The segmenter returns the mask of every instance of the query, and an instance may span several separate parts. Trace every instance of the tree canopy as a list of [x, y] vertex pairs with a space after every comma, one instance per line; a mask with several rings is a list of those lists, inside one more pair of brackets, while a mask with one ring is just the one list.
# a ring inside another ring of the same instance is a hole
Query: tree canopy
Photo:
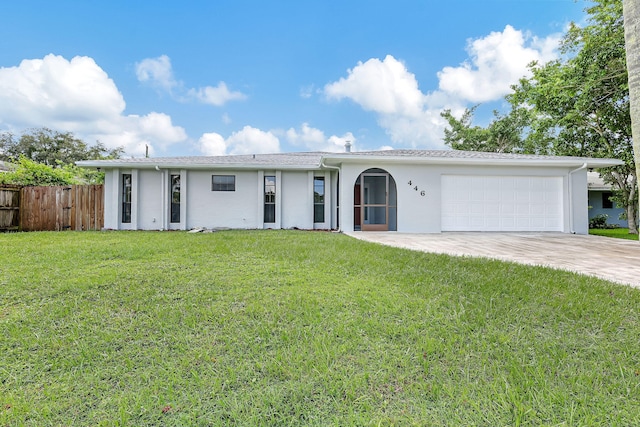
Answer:
[[534, 63], [530, 65], [531, 77], [521, 79], [507, 98], [512, 110], [504, 116], [494, 112], [495, 119], [484, 129], [471, 125], [474, 109], [467, 110], [461, 119], [455, 119], [448, 110], [441, 114], [449, 121], [449, 128], [445, 132], [445, 143], [455, 149], [483, 150], [575, 156], [616, 158], [624, 161], [625, 165], [601, 170], [602, 177], [614, 187], [616, 201], [625, 208], [630, 232], [637, 233], [636, 219], [638, 202], [637, 179], [632, 144], [628, 78], [625, 59], [625, 43], [621, 0], [596, 0], [593, 6], [587, 9], [588, 24], [584, 26], [571, 25], [561, 44], [562, 58], [544, 64]]
[[81, 160], [88, 160], [118, 158], [123, 154], [123, 148], [109, 149], [99, 142], [92, 146], [77, 138], [68, 132], [59, 132], [46, 128], [30, 129], [18, 137], [9, 132], [0, 133], [0, 159], [9, 162], [11, 166], [11, 171], [0, 174], [0, 183], [23, 185], [59, 185], [82, 184], [94, 184], [104, 182], [104, 173], [76, 167], [75, 162]]
[[119, 158], [124, 152], [122, 147], [109, 150], [102, 143], [98, 142], [94, 145], [89, 145], [69, 132], [60, 132], [45, 127], [29, 130], [18, 137], [9, 132], [0, 133], [0, 160], [10, 161], [19, 159], [22, 155], [36, 162], [52, 166], [60, 164], [72, 164], [77, 161], [115, 158]]

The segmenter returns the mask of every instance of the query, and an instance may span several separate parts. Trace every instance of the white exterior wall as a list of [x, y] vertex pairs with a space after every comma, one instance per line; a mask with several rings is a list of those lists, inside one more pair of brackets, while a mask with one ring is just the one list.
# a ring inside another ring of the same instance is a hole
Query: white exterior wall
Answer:
[[313, 229], [313, 172], [301, 171], [283, 171], [281, 174], [281, 181], [280, 192], [276, 194], [276, 205], [278, 205], [277, 201], [280, 197], [281, 221], [281, 228], [290, 228]]
[[567, 232], [579, 234], [589, 234], [588, 224], [589, 220], [588, 213], [588, 197], [587, 168], [567, 174], [567, 194], [566, 199], [569, 204], [569, 192], [571, 196], [571, 203], [567, 210], [571, 209], [572, 213], [571, 223], [567, 226]]
[[[354, 200], [353, 195], [354, 185], [359, 175], [366, 170], [372, 168], [384, 169], [394, 178], [397, 189], [397, 231], [412, 233], [441, 233], [441, 175], [526, 176], [549, 176], [562, 177], [563, 183], [562, 207], [563, 215], [563, 232], [574, 232], [587, 235], [588, 228], [586, 170], [580, 170], [568, 175], [572, 169], [566, 168], [536, 167], [505, 167], [476, 165], [470, 166], [428, 165], [410, 165], [380, 161], [375, 163], [343, 164], [340, 186], [340, 230], [351, 233], [354, 229], [353, 206]], [[568, 188], [571, 180], [572, 188]], [[425, 195], [420, 195], [423, 190]], [[417, 185], [418, 191], [414, 190]]]
[[119, 229], [119, 182], [121, 175], [119, 169], [110, 169], [105, 172], [104, 193], [105, 200], [104, 201], [104, 229]]
[[[355, 181], [361, 173], [370, 168], [378, 168], [388, 171], [395, 181], [397, 190], [397, 232], [430, 233], [441, 232], [441, 175], [526, 176], [554, 176], [562, 178], [563, 232], [588, 233], [588, 206], [586, 169], [539, 167], [520, 167], [425, 165], [386, 162], [382, 159], [373, 163], [343, 164], [339, 177], [337, 170], [286, 171], [270, 170], [166, 170], [144, 169], [140, 170], [118, 169], [107, 170], [105, 178], [105, 229], [189, 229], [197, 227], [215, 228], [220, 227], [248, 229], [257, 228], [338, 228], [347, 232], [353, 231], [353, 195]], [[181, 174], [181, 223], [169, 224], [169, 175], [177, 173]], [[276, 223], [263, 223], [264, 195], [264, 175], [276, 175]], [[325, 176], [325, 223], [313, 224], [313, 176]], [[132, 222], [128, 224], [121, 223], [122, 173], [132, 173]], [[211, 191], [213, 174], [218, 175], [233, 175], [237, 178], [235, 192]], [[335, 198], [338, 185], [340, 194]], [[335, 215], [339, 209], [339, 218]]]
[[161, 229], [166, 229], [165, 220], [167, 215], [165, 211], [166, 201], [168, 197], [166, 189], [168, 178], [166, 171], [146, 170], [142, 170], [138, 172], [137, 186], [134, 179], [134, 187], [138, 187], [138, 212], [136, 229], [148, 230]]
[[[258, 181], [259, 175], [256, 171], [218, 171], [188, 171], [186, 191], [183, 189], [181, 203], [186, 205], [186, 220], [185, 227], [189, 229], [197, 227], [215, 228], [220, 227], [239, 228], [243, 229], [262, 228], [262, 199], [257, 200], [256, 195], [262, 188], [262, 182]], [[235, 191], [212, 191], [212, 177], [214, 175], [235, 175]]]

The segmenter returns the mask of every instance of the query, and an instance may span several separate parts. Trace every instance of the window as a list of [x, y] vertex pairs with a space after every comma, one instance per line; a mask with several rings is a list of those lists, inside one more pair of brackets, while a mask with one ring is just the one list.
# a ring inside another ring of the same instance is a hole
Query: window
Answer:
[[610, 199], [611, 196], [612, 198], [612, 193], [610, 192], [603, 192], [602, 195], [602, 208], [606, 209], [610, 209], [614, 208], [613, 203]]
[[132, 189], [132, 174], [122, 174], [122, 213], [121, 217], [122, 223], [131, 223], [131, 211]]
[[170, 175], [170, 223], [180, 223], [180, 175]]
[[275, 208], [276, 186], [276, 176], [264, 176], [264, 223], [275, 223]]
[[324, 177], [314, 177], [314, 223], [321, 223], [325, 222], [325, 208], [324, 204], [325, 200], [325, 184]]
[[235, 175], [212, 175], [212, 191], [235, 191]]

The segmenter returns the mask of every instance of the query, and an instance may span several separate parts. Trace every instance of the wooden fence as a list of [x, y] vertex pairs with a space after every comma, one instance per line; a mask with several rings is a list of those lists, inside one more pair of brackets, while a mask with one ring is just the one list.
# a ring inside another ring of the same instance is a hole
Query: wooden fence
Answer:
[[[24, 187], [20, 188], [17, 197], [15, 188], [0, 187], [0, 206], [3, 205], [3, 197], [7, 200], [5, 207], [0, 211], [11, 213], [0, 217], [0, 230], [45, 231], [82, 230], [100, 230], [104, 223], [104, 197], [102, 185], [76, 185], [72, 186], [50, 186]], [[2, 196], [3, 193], [9, 194], [12, 190], [14, 194], [11, 198], [11, 203], [8, 202], [9, 196]]]
[[21, 187], [10, 185], [2, 185], [0, 188], [0, 231], [14, 230], [18, 230], [20, 226], [20, 205]]

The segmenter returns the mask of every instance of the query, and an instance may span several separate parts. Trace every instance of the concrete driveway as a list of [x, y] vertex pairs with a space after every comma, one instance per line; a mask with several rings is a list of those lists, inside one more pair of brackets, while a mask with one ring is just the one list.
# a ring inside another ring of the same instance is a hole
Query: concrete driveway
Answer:
[[358, 239], [420, 251], [461, 256], [485, 257], [532, 265], [539, 265], [581, 273], [640, 288], [640, 243], [635, 241], [588, 235], [576, 235], [560, 233], [505, 233], [449, 232], [437, 234], [418, 234], [391, 232], [354, 232], [346, 234]]

